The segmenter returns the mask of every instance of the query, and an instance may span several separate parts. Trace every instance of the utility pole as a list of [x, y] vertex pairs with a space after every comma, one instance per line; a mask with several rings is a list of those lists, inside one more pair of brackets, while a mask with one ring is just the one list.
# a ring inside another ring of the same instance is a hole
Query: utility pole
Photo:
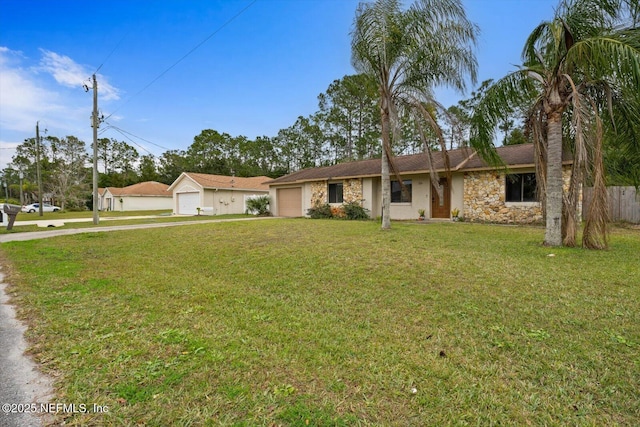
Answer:
[[37, 176], [38, 194], [39, 212], [39, 216], [43, 216], [43, 204], [42, 183], [41, 176], [40, 153], [40, 145], [39, 122], [37, 122], [36, 127], [36, 168]]
[[23, 181], [24, 175], [21, 169], [19, 172], [19, 177], [20, 199], [20, 205], [23, 206], [24, 204], [23, 184]]
[[99, 225], [98, 199], [99, 195], [98, 190], [97, 147], [97, 137], [99, 124], [98, 111], [98, 89], [96, 76], [94, 73], [92, 77], [93, 85], [93, 112], [92, 116], [93, 138], [93, 207], [93, 225]]

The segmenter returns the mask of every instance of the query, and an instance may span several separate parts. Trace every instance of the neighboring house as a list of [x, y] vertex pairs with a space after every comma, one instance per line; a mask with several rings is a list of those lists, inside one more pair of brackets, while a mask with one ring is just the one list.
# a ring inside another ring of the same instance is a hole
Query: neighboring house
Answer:
[[[103, 210], [107, 210], [107, 207], [111, 205], [106, 203], [108, 202], [105, 200], [106, 188], [100, 188], [102, 187], [98, 188], [98, 210], [103, 211]], [[110, 198], [109, 203], [111, 203], [111, 199]]]
[[[474, 150], [467, 148], [448, 151], [451, 179], [449, 183], [445, 177], [445, 160], [442, 152], [433, 152], [431, 157], [435, 168], [438, 172], [443, 190], [442, 200], [431, 184], [429, 173], [429, 157], [426, 153], [395, 157], [395, 164], [407, 190], [403, 192], [395, 176], [391, 175], [391, 218], [399, 220], [418, 219], [418, 209], [424, 209], [426, 218], [451, 218], [451, 211], [456, 208], [466, 220], [505, 223], [528, 223], [542, 221], [541, 203], [537, 200], [534, 157], [534, 148], [532, 144], [497, 147], [498, 153], [507, 166], [507, 170], [494, 168], [487, 165]], [[372, 159], [303, 170], [270, 181], [271, 209], [274, 215], [293, 217], [305, 216], [308, 209], [318, 204], [340, 205], [349, 202], [357, 202], [370, 211], [371, 217], [380, 217], [382, 213], [381, 178], [381, 159]], [[567, 189], [571, 172], [571, 160], [564, 160], [565, 191]]]
[[200, 214], [207, 215], [240, 214], [246, 212], [246, 200], [253, 197], [269, 194], [269, 187], [264, 183], [272, 179], [266, 176], [250, 177], [251, 178], [183, 172], [172, 184], [169, 189], [173, 196], [173, 213], [183, 215], [193, 215]]
[[172, 198], [172, 194], [168, 191], [169, 185], [153, 181], [147, 181], [122, 188], [114, 187], [108, 187], [103, 189], [99, 189], [99, 210], [120, 211], [161, 210], [169, 210], [173, 208]]

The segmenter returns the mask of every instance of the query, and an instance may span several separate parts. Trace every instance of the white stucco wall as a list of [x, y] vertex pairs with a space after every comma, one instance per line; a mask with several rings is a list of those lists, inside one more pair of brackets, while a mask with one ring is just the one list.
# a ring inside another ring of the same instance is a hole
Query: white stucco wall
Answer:
[[256, 196], [261, 195], [267, 195], [270, 193], [252, 190], [220, 190], [206, 189], [204, 198], [205, 202], [204, 210], [209, 211], [205, 208], [213, 208], [213, 214], [217, 215], [236, 214], [245, 214], [245, 196], [248, 195]]
[[464, 208], [464, 175], [460, 174], [457, 174], [452, 176], [451, 195], [451, 210], [457, 208], [459, 211], [459, 216], [463, 216]]
[[113, 202], [114, 210], [121, 211], [159, 210], [173, 210], [173, 201], [172, 197], [150, 196], [123, 196], [121, 197], [116, 197]]
[[240, 189], [234, 190], [203, 188], [187, 176], [183, 176], [180, 180], [174, 184], [172, 205], [174, 213], [179, 212], [178, 201], [177, 195], [181, 193], [192, 193], [197, 192], [199, 195], [199, 202], [197, 206], [201, 208], [200, 215], [207, 215], [243, 214], [245, 212], [244, 195], [265, 195], [270, 194], [266, 191]]
[[[429, 190], [429, 182], [428, 177], [421, 175], [403, 175], [402, 177], [403, 181], [410, 180], [412, 181], [412, 193], [411, 202], [391, 203], [391, 218], [395, 220], [404, 220], [417, 219], [419, 215], [418, 213], [418, 209], [423, 209], [428, 210]], [[380, 200], [382, 200], [381, 189], [380, 190]], [[392, 182], [396, 179], [392, 178]]]

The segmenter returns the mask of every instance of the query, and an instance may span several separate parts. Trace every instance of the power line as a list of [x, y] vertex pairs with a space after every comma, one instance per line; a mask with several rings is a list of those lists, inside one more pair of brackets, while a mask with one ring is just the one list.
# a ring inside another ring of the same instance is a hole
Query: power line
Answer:
[[202, 41], [199, 43], [174, 63], [166, 69], [139, 91], [133, 95], [125, 102], [108, 116], [107, 119], [118, 111], [134, 98], [139, 95], [157, 81], [191, 54], [210, 39], [232, 22], [259, 0], [252, 0], [249, 4], [225, 22]]
[[129, 32], [127, 32], [116, 45], [101, 64], [96, 70], [93, 74], [97, 74], [98, 72], [102, 67], [110, 58], [122, 43], [127, 36], [128, 36]]
[[141, 149], [152, 155], [156, 155], [150, 151], [130, 138], [129, 135], [145, 142], [167, 151], [170, 151], [170, 149], [157, 144], [153, 142], [140, 137], [133, 134], [122, 129], [107, 123], [109, 127], [104, 130], [113, 129], [119, 133], [126, 138], [135, 145]]
[[115, 130], [120, 133], [131, 142], [139, 148], [143, 150], [152, 155], [155, 155], [147, 149], [142, 146], [134, 141], [125, 134], [118, 129], [116, 128], [112, 128]]
[[145, 139], [141, 137], [135, 135], [129, 132], [115, 126], [109, 123], [107, 123], [110, 127], [118, 131], [118, 132], [126, 134], [141, 140], [157, 147], [166, 150], [170, 150], [170, 148], [167, 148], [153, 142]]

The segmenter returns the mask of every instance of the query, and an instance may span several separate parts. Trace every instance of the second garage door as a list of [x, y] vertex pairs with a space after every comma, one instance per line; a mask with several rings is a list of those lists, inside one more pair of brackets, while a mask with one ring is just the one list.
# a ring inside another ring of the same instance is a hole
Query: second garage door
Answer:
[[196, 192], [189, 192], [187, 193], [177, 193], [177, 198], [178, 202], [177, 204], [178, 214], [187, 215], [195, 215], [198, 213], [197, 208], [200, 202], [200, 193]]
[[302, 190], [300, 186], [295, 188], [277, 189], [277, 197], [278, 215], [288, 217], [299, 217], [303, 215], [302, 210]]

